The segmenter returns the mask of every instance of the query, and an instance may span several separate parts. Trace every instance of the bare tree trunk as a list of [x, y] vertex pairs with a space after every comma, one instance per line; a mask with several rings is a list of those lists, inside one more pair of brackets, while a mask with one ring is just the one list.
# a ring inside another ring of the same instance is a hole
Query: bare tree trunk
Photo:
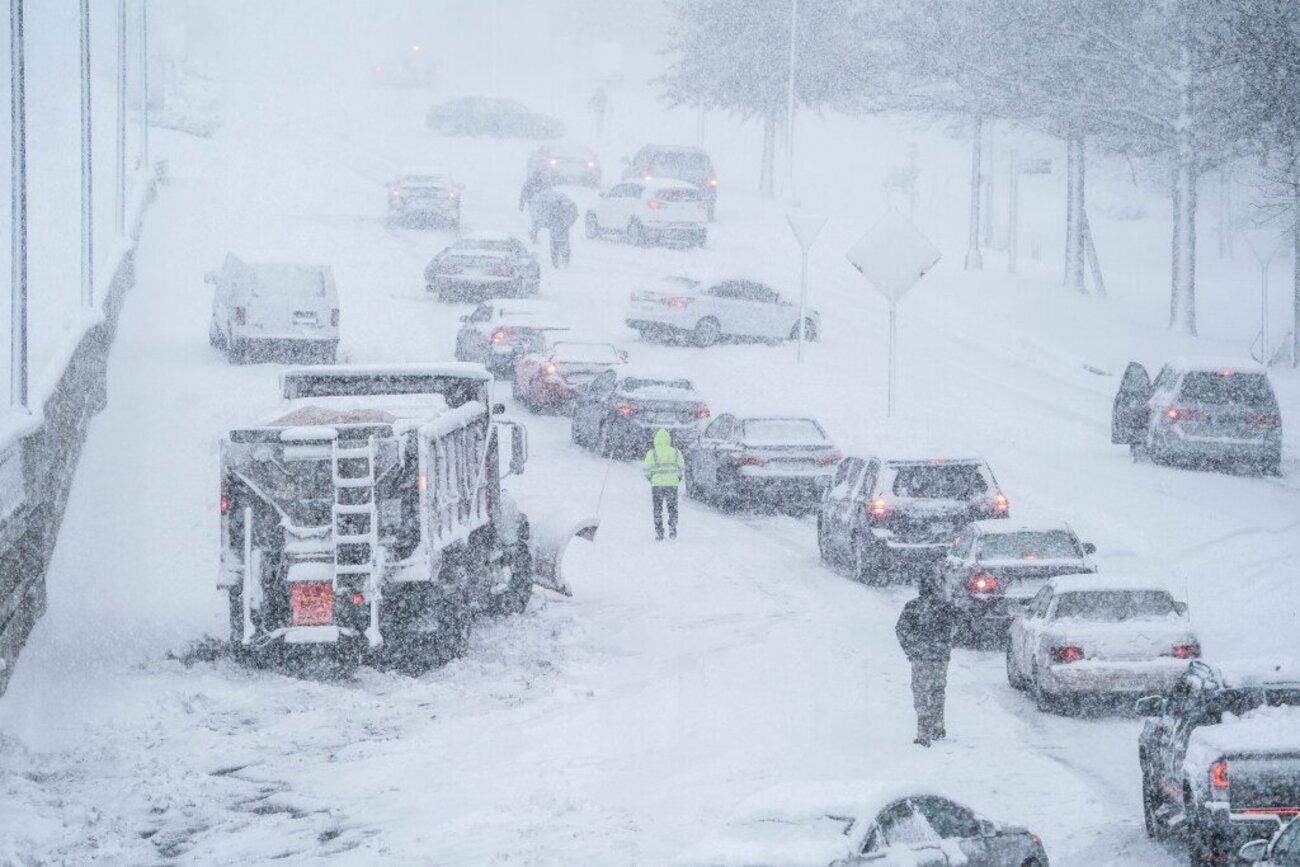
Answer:
[[760, 194], [770, 199], [774, 194], [774, 170], [777, 130], [777, 122], [775, 114], [770, 114], [764, 117], [759, 188]]
[[1292, 367], [1300, 367], [1300, 177], [1296, 177], [1293, 187], [1293, 297]]
[[970, 207], [968, 248], [965, 259], [965, 270], [982, 270], [983, 262], [980, 246], [981, 182], [982, 142], [982, 118], [977, 114], [974, 118], [974, 125], [972, 149], [972, 165], [970, 185]]
[[1179, 108], [1175, 131], [1174, 173], [1172, 196], [1172, 245], [1170, 327], [1192, 336], [1197, 334], [1195, 308], [1196, 219], [1198, 174], [1193, 133], [1193, 78], [1190, 40], [1185, 34], [1181, 46]]
[[1087, 294], [1085, 279], [1085, 259], [1086, 255], [1085, 232], [1086, 149], [1084, 137], [1073, 134], [1067, 141], [1067, 200], [1066, 251], [1064, 281], [1066, 287], [1082, 294]]

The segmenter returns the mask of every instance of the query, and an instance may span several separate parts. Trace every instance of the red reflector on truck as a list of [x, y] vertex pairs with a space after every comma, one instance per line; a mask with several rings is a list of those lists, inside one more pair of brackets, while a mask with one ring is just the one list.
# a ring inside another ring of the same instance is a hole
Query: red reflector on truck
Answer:
[[328, 625], [333, 622], [333, 584], [321, 582], [300, 582], [291, 585], [291, 605], [293, 626], [304, 626]]

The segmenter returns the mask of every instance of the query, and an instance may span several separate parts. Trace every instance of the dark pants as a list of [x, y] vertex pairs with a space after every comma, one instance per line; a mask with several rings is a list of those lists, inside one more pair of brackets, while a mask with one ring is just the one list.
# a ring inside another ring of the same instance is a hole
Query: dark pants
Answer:
[[551, 229], [550, 233], [551, 259], [554, 267], [566, 267], [569, 263], [571, 250], [568, 230]]
[[676, 486], [652, 486], [652, 507], [654, 527], [657, 537], [663, 539], [664, 531], [662, 512], [666, 503], [669, 530], [671, 535], [676, 536], [678, 513], [678, 490]]
[[934, 740], [944, 737], [944, 707], [948, 662], [941, 660], [929, 660], [915, 659], [911, 661], [912, 677], [911, 683], [914, 707], [916, 713], [918, 738], [925, 740]]

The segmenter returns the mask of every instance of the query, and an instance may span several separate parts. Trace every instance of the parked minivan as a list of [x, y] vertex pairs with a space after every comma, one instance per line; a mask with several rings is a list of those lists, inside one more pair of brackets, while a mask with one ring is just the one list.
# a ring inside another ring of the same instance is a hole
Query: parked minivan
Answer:
[[220, 271], [207, 273], [204, 280], [215, 287], [210, 330], [210, 343], [223, 350], [232, 361], [241, 362], [284, 356], [298, 359], [306, 355], [330, 364], [336, 360], [339, 335], [339, 303], [336, 285], [329, 266], [305, 264], [248, 263], [229, 253]]

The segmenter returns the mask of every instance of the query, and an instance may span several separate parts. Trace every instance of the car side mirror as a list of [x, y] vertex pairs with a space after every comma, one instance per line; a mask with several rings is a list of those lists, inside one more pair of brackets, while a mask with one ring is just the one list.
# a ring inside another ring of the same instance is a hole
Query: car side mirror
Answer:
[[1135, 711], [1139, 716], [1148, 717], [1157, 717], [1163, 715], [1166, 705], [1166, 701], [1163, 696], [1155, 695], [1151, 695], [1138, 699], [1135, 703]]
[[1098, 547], [1093, 543], [1089, 542], [1085, 542], [1083, 545], [1084, 552], [1088, 555], [1092, 555], [1096, 553]]
[[1270, 841], [1266, 839], [1258, 839], [1249, 842], [1242, 846], [1238, 852], [1238, 858], [1242, 861], [1248, 863], [1257, 863], [1264, 860], [1266, 856]]

